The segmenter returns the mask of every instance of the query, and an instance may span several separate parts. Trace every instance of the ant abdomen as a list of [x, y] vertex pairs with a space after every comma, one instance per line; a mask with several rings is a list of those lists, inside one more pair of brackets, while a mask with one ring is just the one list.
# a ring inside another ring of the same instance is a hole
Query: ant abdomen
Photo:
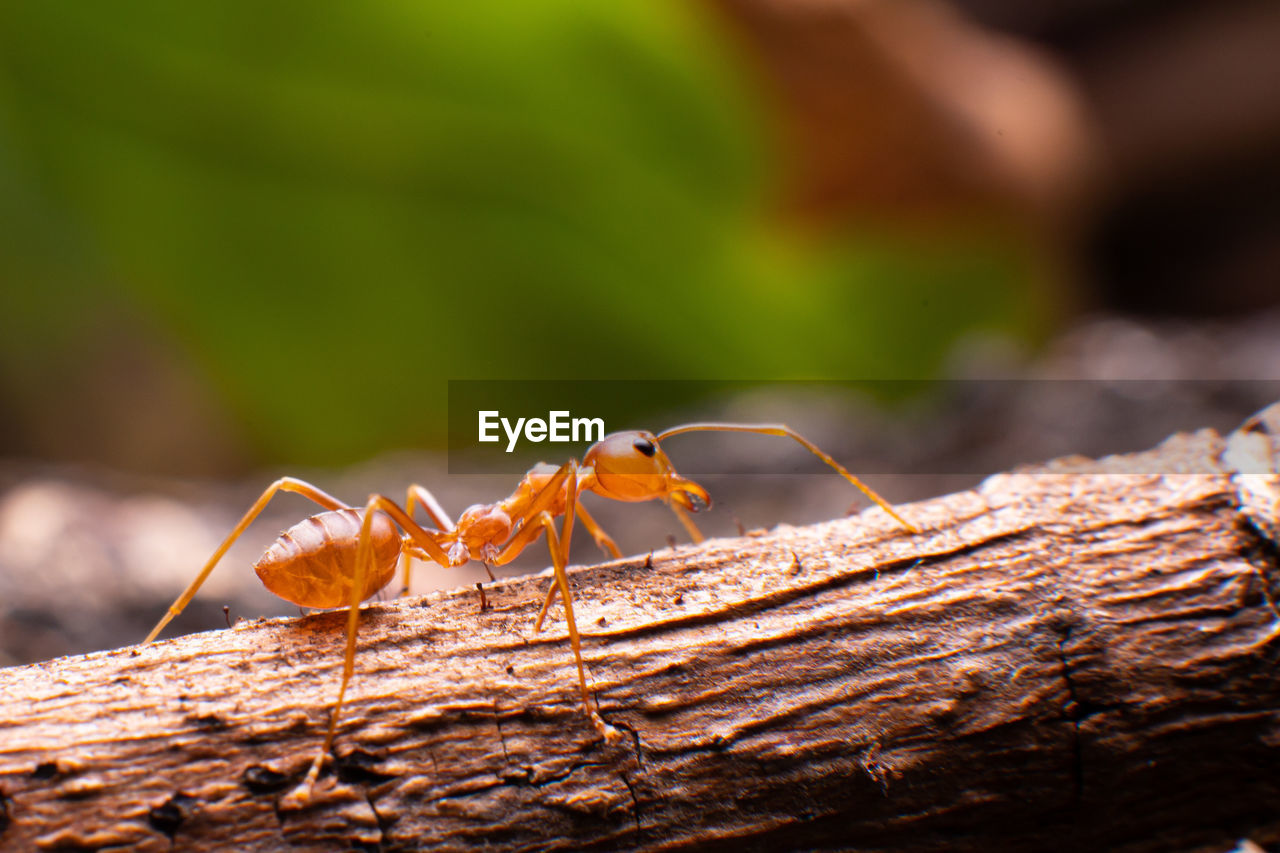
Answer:
[[[350, 606], [358, 544], [364, 509], [343, 509], [320, 513], [307, 518], [282, 533], [255, 564], [254, 569], [265, 586], [276, 595], [300, 606], [312, 608], [334, 608]], [[403, 542], [394, 523], [385, 513], [376, 512], [372, 521], [370, 533], [374, 565], [366, 574], [359, 600], [366, 600], [389, 583], [395, 572]]]

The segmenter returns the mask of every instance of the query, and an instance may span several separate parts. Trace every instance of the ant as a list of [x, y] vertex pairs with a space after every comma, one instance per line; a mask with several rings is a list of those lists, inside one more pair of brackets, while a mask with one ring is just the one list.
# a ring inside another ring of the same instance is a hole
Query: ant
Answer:
[[[526, 473], [510, 496], [495, 503], [473, 505], [452, 522], [429, 490], [416, 484], [408, 487], [404, 509], [384, 495], [372, 494], [363, 508], [351, 507], [305, 481], [286, 476], [273, 482], [254, 503], [143, 642], [148, 644], [186, 607], [222, 557], [279, 491], [297, 492], [325, 509], [284, 531], [253, 566], [266, 588], [281, 598], [307, 608], [348, 608], [343, 675], [323, 744], [299, 790], [305, 802], [332, 748], [338, 719], [354, 669], [359, 605], [391, 582], [401, 561], [407, 589], [411, 558], [431, 560], [447, 568], [475, 560], [498, 566], [508, 563], [545, 532], [555, 576], [533, 627], [538, 632], [557, 594], [562, 598], [582, 703], [594, 727], [609, 742], [620, 737], [616, 729], [604, 722], [590, 702], [566, 568], [574, 522], [579, 519], [600, 548], [619, 560], [622, 554], [578, 499], [584, 491], [626, 503], [659, 499], [668, 504], [696, 543], [704, 538], [688, 514], [712, 505], [705, 488], [679, 474], [659, 444], [671, 436], [698, 431], [741, 432], [790, 437], [828, 464], [911, 533], [920, 532], [887, 502], [821, 449], [785, 425], [704, 422], [679, 425], [659, 433], [628, 431], [609, 434], [588, 449], [581, 463], [572, 458], [557, 468], [541, 462]], [[421, 526], [412, 518], [419, 503], [437, 528]], [[564, 517], [558, 531], [555, 518]]]

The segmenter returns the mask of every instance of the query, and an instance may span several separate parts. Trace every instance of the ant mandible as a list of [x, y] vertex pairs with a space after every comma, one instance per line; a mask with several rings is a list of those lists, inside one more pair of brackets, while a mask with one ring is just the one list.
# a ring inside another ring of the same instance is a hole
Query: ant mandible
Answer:
[[[419, 484], [408, 487], [404, 509], [380, 493], [371, 495], [363, 509], [351, 507], [305, 481], [286, 476], [274, 482], [262, 493], [146, 638], [148, 644], [186, 607], [222, 557], [278, 492], [289, 491], [306, 497], [325, 509], [284, 531], [253, 567], [266, 588], [281, 598], [306, 608], [348, 608], [343, 675], [324, 741], [300, 789], [305, 800], [331, 751], [340, 712], [354, 669], [359, 605], [390, 583], [402, 558], [407, 589], [411, 558], [430, 560], [448, 568], [474, 560], [500, 566], [512, 561], [545, 531], [555, 577], [533, 627], [538, 632], [557, 593], [562, 598], [582, 703], [596, 730], [609, 741], [619, 737], [591, 705], [566, 569], [575, 519], [580, 519], [598, 545], [616, 559], [622, 556], [617, 546], [578, 500], [583, 491], [626, 503], [660, 499], [669, 505], [696, 543], [704, 538], [688, 514], [710, 506], [710, 497], [703, 487], [679, 474], [659, 444], [670, 436], [697, 431], [743, 432], [792, 438], [834, 469], [911, 533], [919, 532], [882, 498], [821, 449], [785, 425], [705, 422], [675, 426], [656, 435], [643, 430], [612, 433], [589, 448], [580, 464], [572, 458], [557, 468], [541, 462], [527, 472], [510, 496], [496, 503], [472, 505], [453, 524], [432, 494]], [[438, 528], [427, 529], [412, 519], [419, 503]], [[553, 520], [564, 516], [559, 532]]]

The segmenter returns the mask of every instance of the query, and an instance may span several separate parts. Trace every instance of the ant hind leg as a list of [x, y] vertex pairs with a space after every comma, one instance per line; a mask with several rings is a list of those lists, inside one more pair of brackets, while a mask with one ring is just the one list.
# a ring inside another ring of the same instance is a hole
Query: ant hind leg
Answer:
[[327, 510], [350, 509], [347, 505], [315, 486], [294, 477], [283, 477], [272, 483], [254, 503], [228, 535], [182, 594], [178, 597], [142, 643], [151, 643], [175, 616], [180, 614], [190, 602], [220, 560], [278, 492], [287, 491], [296, 493], [311, 500]]

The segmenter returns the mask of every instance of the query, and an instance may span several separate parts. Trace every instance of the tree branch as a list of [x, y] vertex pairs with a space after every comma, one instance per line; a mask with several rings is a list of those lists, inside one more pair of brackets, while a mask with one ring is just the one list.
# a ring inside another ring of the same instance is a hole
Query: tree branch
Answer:
[[0, 726], [0, 845], [6, 849], [318, 849], [651, 849], [656, 847], [923, 850], [1225, 849], [1244, 836], [1264, 844], [1279, 840], [1280, 734], [1280, 559], [1275, 534], [1280, 408], [1269, 421], [1234, 435], [1231, 454], [1214, 432], [1176, 436], [1150, 452], [1098, 461], [1071, 459], [990, 478], [979, 489], [900, 508], [924, 533], [906, 535], [880, 511], [804, 528], [784, 528], [572, 571], [592, 690], [602, 716], [629, 735], [621, 745], [603, 744], [579, 706], [563, 622], [531, 633], [547, 576], [500, 582], [487, 591], [493, 609], [480, 613], [474, 589], [369, 607], [362, 617], [357, 672], [337, 741], [338, 762], [303, 808], [287, 800], [320, 744], [341, 668], [342, 612], [257, 622], [155, 644], [0, 671], [6, 711]]

